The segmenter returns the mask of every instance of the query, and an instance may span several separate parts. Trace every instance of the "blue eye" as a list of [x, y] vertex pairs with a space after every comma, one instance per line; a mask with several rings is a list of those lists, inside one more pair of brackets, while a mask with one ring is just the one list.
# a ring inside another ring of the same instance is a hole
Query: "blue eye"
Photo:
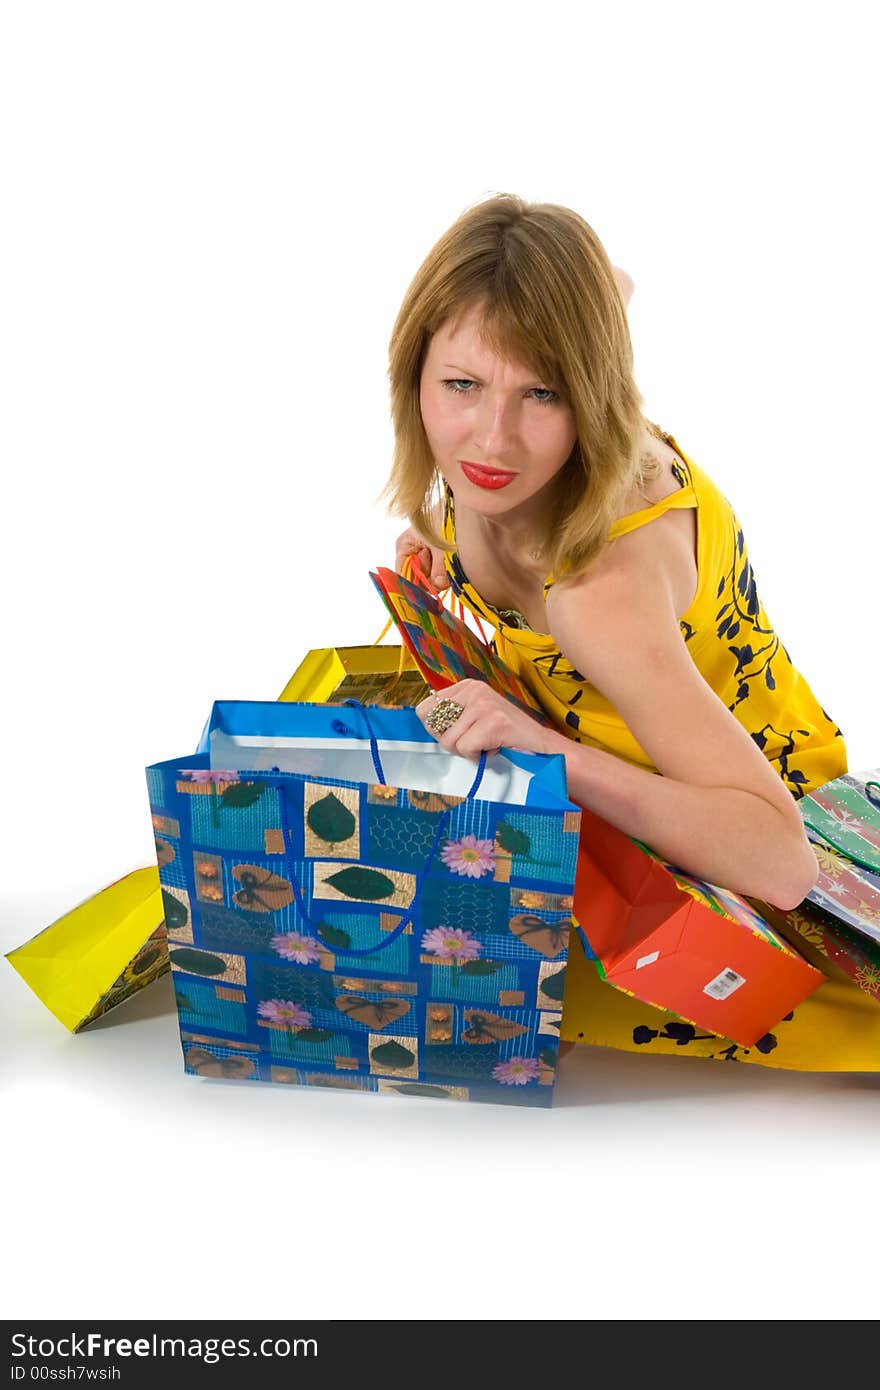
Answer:
[[[473, 394], [466, 388], [476, 385], [471, 379], [447, 379], [443, 381], [444, 387], [455, 394]], [[542, 392], [542, 397], [534, 396], [536, 403], [543, 405], [550, 405], [559, 400], [559, 396], [549, 388], [531, 388], [533, 392]]]

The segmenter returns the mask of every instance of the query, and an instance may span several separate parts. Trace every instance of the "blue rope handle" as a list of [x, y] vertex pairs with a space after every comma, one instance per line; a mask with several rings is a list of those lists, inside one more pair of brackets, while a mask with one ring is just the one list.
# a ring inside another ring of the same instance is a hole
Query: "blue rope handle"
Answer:
[[[424, 883], [451, 815], [452, 808], [447, 808], [440, 816], [425, 863], [417, 875], [414, 893], [407, 914], [382, 942], [371, 948], [341, 948], [337, 954], [360, 957], [371, 955], [386, 949], [406, 930], [415, 915]], [[307, 910], [300, 886], [291, 870], [291, 838], [284, 789], [281, 787], [279, 797], [284, 843], [289, 875], [297, 906], [304, 920], [319, 941], [318, 927]], [[379, 754], [378, 743], [365, 707], [357, 700], [347, 700], [345, 704], [354, 705], [360, 709], [369, 733], [373, 763], [380, 785], [387, 785]], [[465, 799], [473, 800], [485, 773], [487, 754], [484, 750], [480, 756], [476, 775]], [[338, 732], [350, 732], [343, 726]]]
[[[387, 785], [379, 754], [378, 742], [370, 721], [366, 706], [361, 702], [355, 699], [347, 699], [344, 704], [358, 708], [361, 712], [367, 729], [370, 742], [370, 750], [378, 781], [382, 785]], [[487, 758], [487, 752], [482, 750], [478, 763], [476, 775], [465, 799], [470, 800], [474, 798], [481, 784], [485, 770]], [[347, 731], [343, 725], [339, 732]]]

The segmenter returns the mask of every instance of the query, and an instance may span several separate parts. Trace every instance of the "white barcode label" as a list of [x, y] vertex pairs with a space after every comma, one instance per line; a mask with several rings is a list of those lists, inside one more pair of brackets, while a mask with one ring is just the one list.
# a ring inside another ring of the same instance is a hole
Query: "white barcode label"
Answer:
[[637, 970], [653, 963], [659, 958], [660, 952], [657, 950], [638, 959], [635, 966]]
[[718, 1000], [722, 1000], [728, 997], [746, 982], [745, 978], [730, 968], [726, 968], [705, 986], [703, 992]]

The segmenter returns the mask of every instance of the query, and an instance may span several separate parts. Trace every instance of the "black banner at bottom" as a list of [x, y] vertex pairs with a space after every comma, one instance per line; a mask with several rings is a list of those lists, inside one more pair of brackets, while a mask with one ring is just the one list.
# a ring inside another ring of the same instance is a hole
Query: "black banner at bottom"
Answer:
[[[472, 1375], [485, 1372], [514, 1385], [546, 1381], [548, 1370], [594, 1377], [608, 1359], [608, 1346], [592, 1332], [585, 1333], [582, 1323], [592, 1321], [587, 1308], [583, 1319], [533, 1321], [515, 1318], [508, 1321], [469, 1320], [439, 1311], [433, 1320], [205, 1320], [169, 1321], [84, 1319], [75, 1321], [7, 1320], [2, 1323], [6, 1356], [0, 1359], [0, 1386], [67, 1385], [117, 1386], [122, 1390], [183, 1385], [189, 1390], [234, 1385], [261, 1387], [338, 1386], [341, 1376], [352, 1375], [357, 1383]], [[681, 1320], [613, 1319], [628, 1324], [623, 1344], [614, 1332], [614, 1357], [630, 1383], [639, 1374], [655, 1376], [663, 1366], [674, 1366], [676, 1383], [702, 1383], [701, 1366], [722, 1335], [721, 1321], [737, 1320], [732, 1310], [726, 1319], [690, 1321], [684, 1296]], [[787, 1370], [794, 1370], [793, 1352], [815, 1372], [825, 1363], [830, 1373], [833, 1343], [821, 1322], [800, 1323], [792, 1337], [790, 1320], [775, 1324], [779, 1332], [748, 1319], [736, 1334], [740, 1352], [756, 1338], [763, 1350], [783, 1336]], [[649, 1329], [644, 1336], [633, 1336], [635, 1328]], [[682, 1337], [682, 1321], [692, 1329]]]

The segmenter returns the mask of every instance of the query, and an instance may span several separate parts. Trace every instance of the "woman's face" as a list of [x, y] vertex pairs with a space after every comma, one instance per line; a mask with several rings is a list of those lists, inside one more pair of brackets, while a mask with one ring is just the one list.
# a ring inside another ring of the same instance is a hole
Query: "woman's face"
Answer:
[[577, 435], [572, 408], [524, 364], [501, 359], [480, 340], [480, 307], [470, 309], [454, 335], [445, 324], [432, 336], [420, 380], [420, 408], [425, 431], [437, 467], [458, 500], [488, 517], [501, 516], [535, 500], [560, 472], [573, 450]]

